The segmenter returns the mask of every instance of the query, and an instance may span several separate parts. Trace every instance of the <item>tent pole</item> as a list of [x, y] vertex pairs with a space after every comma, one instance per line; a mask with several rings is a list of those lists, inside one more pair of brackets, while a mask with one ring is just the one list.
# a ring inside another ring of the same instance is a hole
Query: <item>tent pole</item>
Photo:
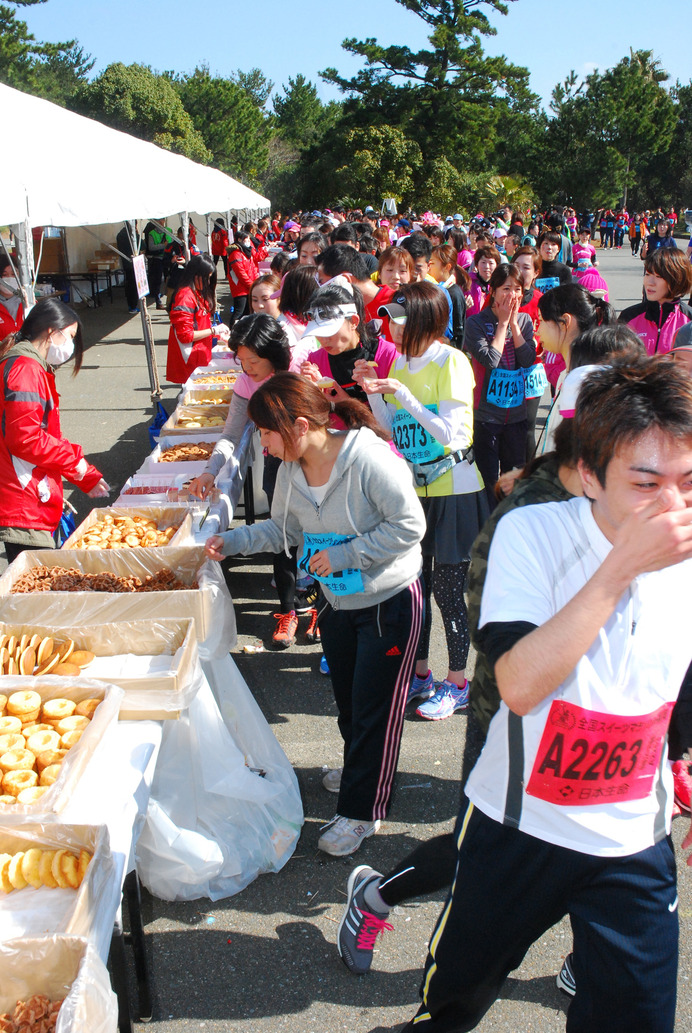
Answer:
[[[147, 304], [147, 297], [139, 298], [139, 304], [146, 358], [150, 381], [151, 401], [154, 412], [154, 416], [158, 415], [158, 404], [162, 396], [159, 380], [152, 326]], [[134, 220], [128, 220], [125, 224], [128, 230], [133, 256], [139, 254], [141, 239], [138, 235]]]
[[32, 231], [28, 219], [11, 227], [13, 235], [15, 240], [20, 287], [24, 296], [24, 311], [26, 316], [35, 303], [34, 282], [34, 263]]
[[211, 218], [208, 213], [205, 217], [206, 232], [207, 238], [207, 253], [211, 255]]
[[189, 235], [189, 214], [186, 210], [180, 213], [181, 219], [181, 223], [183, 230], [183, 240], [186, 262], [190, 262]]

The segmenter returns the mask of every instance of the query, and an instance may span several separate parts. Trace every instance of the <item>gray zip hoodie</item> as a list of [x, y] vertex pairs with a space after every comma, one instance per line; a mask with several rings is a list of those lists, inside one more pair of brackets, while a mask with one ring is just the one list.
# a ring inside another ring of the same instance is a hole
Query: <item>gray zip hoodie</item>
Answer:
[[313, 501], [300, 463], [284, 461], [278, 473], [270, 519], [248, 526], [242, 526], [223, 534], [225, 555], [288, 551], [291, 546], [298, 546], [299, 563], [304, 543], [303, 534], [338, 534], [352, 539], [327, 548], [332, 570], [358, 569], [362, 574], [363, 590], [336, 596], [326, 585], [322, 585], [326, 599], [336, 609], [356, 609], [384, 602], [415, 581], [422, 569], [420, 542], [425, 532], [426, 522], [407, 464], [367, 427], [347, 432], [338, 456], [326, 495], [319, 506]]

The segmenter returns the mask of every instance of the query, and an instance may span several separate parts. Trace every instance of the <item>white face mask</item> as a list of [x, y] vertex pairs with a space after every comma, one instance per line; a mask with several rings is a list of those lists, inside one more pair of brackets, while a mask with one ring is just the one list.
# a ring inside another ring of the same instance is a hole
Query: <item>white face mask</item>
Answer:
[[51, 336], [51, 342], [48, 349], [47, 356], [48, 363], [53, 366], [60, 366], [71, 358], [74, 353], [74, 338], [63, 331], [57, 331], [63, 338], [62, 343], [56, 345]]

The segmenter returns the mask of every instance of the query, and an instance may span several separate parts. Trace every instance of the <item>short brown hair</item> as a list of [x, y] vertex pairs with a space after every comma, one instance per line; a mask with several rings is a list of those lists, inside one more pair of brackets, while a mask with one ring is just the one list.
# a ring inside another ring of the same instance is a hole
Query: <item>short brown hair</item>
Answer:
[[390, 246], [380, 253], [378, 261], [378, 278], [381, 273], [384, 266], [390, 263], [397, 262], [404, 264], [411, 277], [414, 273], [414, 261], [409, 251], [404, 248], [394, 246]]
[[523, 245], [517, 249], [512, 257], [512, 262], [516, 260], [517, 257], [525, 255], [530, 255], [533, 259], [535, 272], [538, 271], [540, 261], [540, 257], [536, 248], [536, 247], [529, 245]]
[[502, 260], [499, 252], [494, 245], [478, 247], [474, 255], [474, 266], [477, 268], [479, 261], [484, 258], [489, 259], [493, 259], [497, 265], [500, 265]]
[[670, 361], [667, 355], [635, 361], [614, 362], [590, 373], [585, 379], [579, 393], [574, 420], [574, 453], [597, 478], [601, 485], [605, 486], [608, 465], [622, 446], [634, 441], [653, 428], [692, 446], [692, 380], [686, 371]]
[[424, 280], [406, 285], [397, 292], [396, 299], [402, 294], [405, 300], [406, 318], [401, 350], [406, 358], [410, 359], [422, 354], [422, 345], [432, 338], [439, 339], [444, 337], [449, 321], [449, 305], [446, 294], [437, 286]]
[[692, 265], [686, 254], [678, 248], [658, 248], [646, 257], [644, 265], [645, 272], [651, 273], [664, 279], [668, 285], [671, 298], [678, 299], [689, 291], [692, 286]]

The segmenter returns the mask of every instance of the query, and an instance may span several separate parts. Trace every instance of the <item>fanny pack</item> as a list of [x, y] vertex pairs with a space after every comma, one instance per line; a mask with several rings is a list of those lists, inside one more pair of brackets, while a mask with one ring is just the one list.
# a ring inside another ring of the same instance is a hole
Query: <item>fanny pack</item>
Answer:
[[472, 465], [475, 461], [475, 455], [472, 445], [465, 449], [460, 449], [439, 460], [435, 460], [420, 464], [413, 464], [412, 468], [415, 482], [417, 487], [427, 487], [459, 463], [466, 460]]

